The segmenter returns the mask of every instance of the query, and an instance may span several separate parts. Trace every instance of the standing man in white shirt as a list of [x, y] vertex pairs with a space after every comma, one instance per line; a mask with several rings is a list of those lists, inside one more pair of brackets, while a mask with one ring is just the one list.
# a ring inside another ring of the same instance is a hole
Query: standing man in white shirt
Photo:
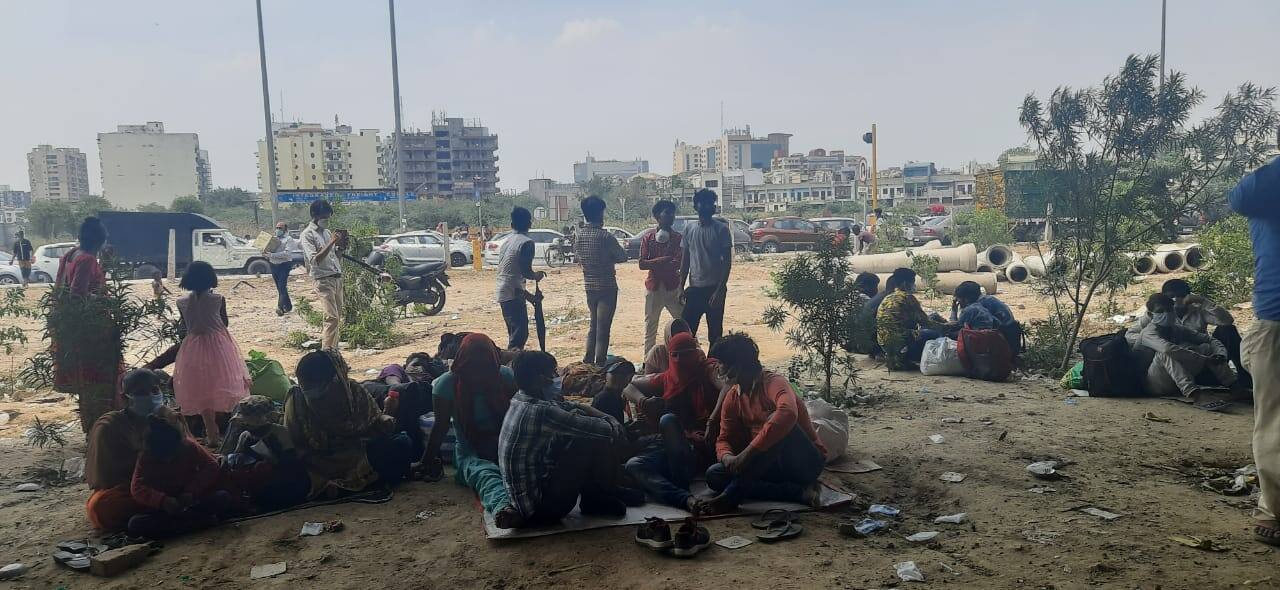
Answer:
[[272, 269], [272, 277], [278, 293], [277, 315], [281, 316], [292, 311], [292, 305], [288, 290], [288, 277], [293, 267], [292, 252], [298, 248], [298, 241], [288, 234], [288, 224], [282, 221], [277, 223], [275, 235], [277, 242], [276, 248], [272, 251], [266, 253]]
[[340, 252], [346, 246], [341, 233], [327, 230], [333, 211], [332, 207], [326, 200], [318, 200], [311, 203], [309, 211], [312, 221], [302, 232], [301, 237], [304, 259], [316, 289], [324, 316], [322, 339], [322, 349], [338, 351], [343, 301], [343, 287], [341, 275]]

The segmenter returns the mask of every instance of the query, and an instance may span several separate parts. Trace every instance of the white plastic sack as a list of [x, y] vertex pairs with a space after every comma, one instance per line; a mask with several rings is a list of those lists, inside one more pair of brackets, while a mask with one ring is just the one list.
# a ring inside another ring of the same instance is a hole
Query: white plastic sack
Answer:
[[849, 419], [847, 414], [842, 410], [821, 399], [814, 399], [804, 401], [818, 438], [828, 450], [827, 463], [833, 462], [844, 457], [847, 453], [849, 438]]
[[965, 375], [966, 371], [960, 359], [957, 342], [945, 336], [925, 342], [921, 360], [919, 364], [921, 373], [925, 375], [932, 376]]

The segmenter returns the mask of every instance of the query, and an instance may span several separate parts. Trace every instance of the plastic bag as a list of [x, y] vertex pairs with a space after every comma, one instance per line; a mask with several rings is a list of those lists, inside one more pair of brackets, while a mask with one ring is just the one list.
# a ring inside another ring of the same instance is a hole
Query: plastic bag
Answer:
[[818, 438], [826, 448], [828, 453], [825, 462], [830, 463], [844, 457], [847, 453], [849, 438], [849, 419], [847, 413], [822, 399], [812, 399], [805, 401], [808, 412]]
[[1062, 378], [1060, 383], [1064, 389], [1085, 389], [1085, 384], [1083, 376], [1083, 362], [1077, 362]]
[[292, 385], [282, 365], [278, 361], [270, 359], [262, 352], [251, 350], [246, 364], [252, 381], [250, 394], [264, 396], [276, 402], [284, 403], [288, 392]]
[[964, 366], [960, 359], [957, 342], [949, 338], [942, 337], [925, 342], [922, 357], [919, 365], [922, 374], [932, 376], [965, 375], [966, 371]]

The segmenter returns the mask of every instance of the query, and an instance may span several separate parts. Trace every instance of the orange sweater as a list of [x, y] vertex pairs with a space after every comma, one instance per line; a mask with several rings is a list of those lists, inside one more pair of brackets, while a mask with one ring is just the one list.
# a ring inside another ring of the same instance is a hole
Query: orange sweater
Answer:
[[766, 451], [789, 434], [793, 428], [800, 427], [825, 458], [827, 451], [818, 438], [805, 406], [784, 376], [765, 370], [751, 393], [742, 394], [736, 385], [728, 392], [722, 406], [720, 433], [716, 443], [716, 457], [721, 460], [726, 454], [742, 452], [748, 445], [759, 451]]

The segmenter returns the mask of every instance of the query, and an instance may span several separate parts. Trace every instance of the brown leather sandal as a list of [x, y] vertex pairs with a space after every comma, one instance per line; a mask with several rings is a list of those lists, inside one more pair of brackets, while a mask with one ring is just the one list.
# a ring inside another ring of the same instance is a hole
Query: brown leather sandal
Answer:
[[1261, 525], [1255, 525], [1253, 532], [1255, 540], [1264, 543], [1275, 546], [1280, 546], [1280, 528]]

